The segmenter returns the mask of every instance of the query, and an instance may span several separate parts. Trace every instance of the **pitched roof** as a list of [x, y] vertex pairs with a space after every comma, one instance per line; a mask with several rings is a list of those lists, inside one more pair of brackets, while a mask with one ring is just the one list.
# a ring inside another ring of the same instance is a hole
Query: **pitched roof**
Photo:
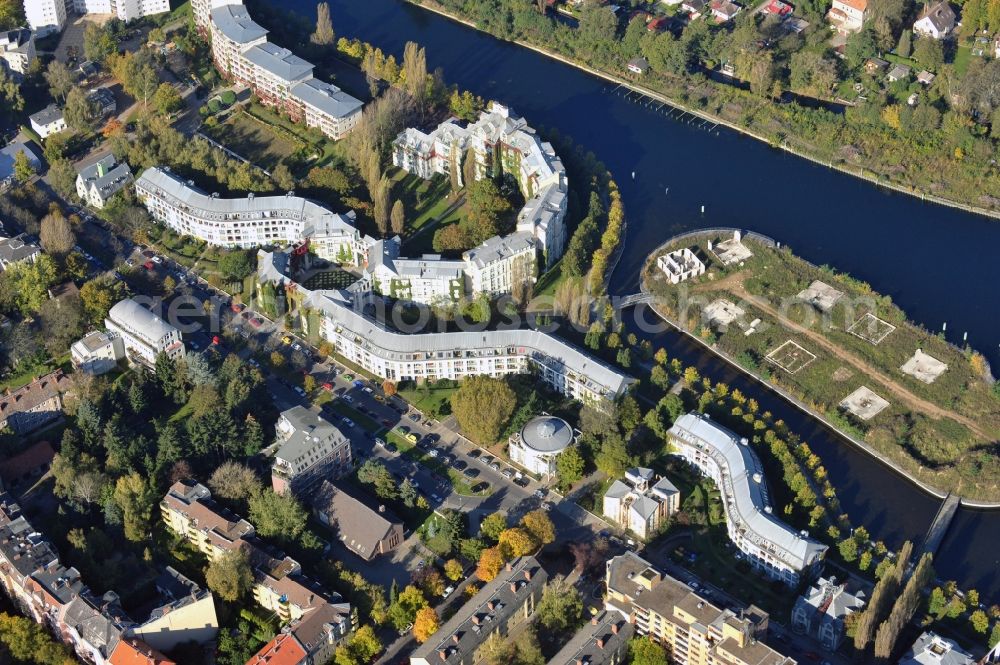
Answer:
[[291, 634], [285, 633], [279, 633], [273, 640], [266, 645], [248, 661], [246, 665], [299, 665], [306, 662], [308, 655], [303, 648]]
[[401, 521], [390, 512], [374, 509], [358, 498], [352, 496], [328, 481], [324, 481], [317, 492], [313, 502], [315, 509], [325, 514], [328, 518], [331, 525], [335, 527], [342, 542], [351, 550], [367, 559], [372, 557], [376, 550], [380, 541], [385, 538], [394, 525], [401, 525]]
[[303, 80], [311, 78], [313, 68], [312, 64], [297, 56], [289, 50], [266, 42], [249, 48], [243, 55], [247, 60], [282, 80], [287, 82]]
[[867, 0], [837, 0], [835, 1], [854, 9], [862, 12], [866, 11], [868, 3]]
[[46, 126], [63, 119], [63, 110], [54, 104], [50, 104], [42, 110], [30, 115], [29, 120], [34, 124], [42, 126]]
[[16, 390], [0, 397], [0, 420], [8, 418], [11, 414], [28, 411], [42, 404], [61, 392], [68, 390], [70, 379], [64, 375], [60, 369], [35, 380]]
[[954, 28], [956, 21], [956, 15], [950, 4], [943, 0], [934, 4], [928, 4], [918, 17], [917, 23], [926, 19], [933, 25], [938, 32], [947, 32]]
[[267, 35], [268, 31], [253, 21], [243, 5], [234, 3], [211, 9], [211, 19], [216, 28], [228, 39], [239, 44], [249, 43]]
[[176, 665], [176, 663], [161, 653], [153, 649], [143, 642], [133, 639], [121, 639], [108, 661], [112, 665]]
[[55, 452], [51, 445], [48, 441], [40, 441], [17, 454], [10, 457], [0, 462], [0, 480], [8, 485], [27, 474], [39, 468], [52, 462]]

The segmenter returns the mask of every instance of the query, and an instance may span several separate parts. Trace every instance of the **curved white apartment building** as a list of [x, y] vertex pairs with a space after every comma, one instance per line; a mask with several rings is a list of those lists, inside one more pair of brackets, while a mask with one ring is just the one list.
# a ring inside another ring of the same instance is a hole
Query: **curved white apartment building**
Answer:
[[747, 557], [749, 562], [768, 576], [792, 586], [797, 584], [803, 571], [807, 572], [822, 560], [828, 547], [808, 537], [806, 532], [799, 532], [773, 516], [760, 461], [745, 439], [741, 439], [729, 430], [714, 423], [706, 416], [694, 412], [680, 416], [668, 432], [669, 441], [675, 452], [716, 483], [722, 495], [729, 538]]
[[216, 195], [206, 193], [165, 168], [151, 166], [135, 182], [136, 194], [153, 218], [178, 233], [193, 236], [214, 245], [227, 247], [254, 248], [264, 245], [286, 244], [309, 239], [312, 251], [322, 258], [333, 260], [348, 247], [353, 257], [362, 254], [367, 245], [354, 225], [354, 213], [337, 214], [310, 200], [290, 194], [283, 196], [256, 196], [252, 193], [243, 198], [220, 198]]

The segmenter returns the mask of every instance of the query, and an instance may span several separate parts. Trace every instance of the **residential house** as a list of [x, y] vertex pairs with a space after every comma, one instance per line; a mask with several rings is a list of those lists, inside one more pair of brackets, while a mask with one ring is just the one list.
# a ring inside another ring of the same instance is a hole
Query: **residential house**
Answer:
[[34, 38], [30, 29], [24, 28], [18, 28], [0, 32], [0, 62], [13, 72], [22, 76], [27, 74], [36, 57]]
[[860, 591], [853, 593], [849, 592], [846, 583], [839, 583], [833, 578], [819, 578], [804, 594], [797, 599], [792, 611], [792, 627], [798, 634], [806, 634], [817, 640], [826, 650], [833, 652], [838, 649], [846, 633], [846, 620], [849, 615], [861, 610], [865, 603], [865, 594]]
[[126, 162], [117, 163], [114, 155], [109, 153], [98, 160], [80, 169], [76, 181], [77, 194], [85, 202], [95, 208], [102, 209], [110, 198], [133, 182], [132, 172]]
[[911, 69], [908, 65], [896, 64], [890, 70], [887, 75], [887, 79], [891, 82], [895, 82], [901, 80], [908, 80], [911, 74]]
[[280, 446], [275, 455], [272, 467], [272, 488], [279, 493], [289, 492], [301, 496], [313, 490], [321, 480], [336, 478], [351, 470], [352, 455], [350, 442], [339, 429], [319, 415], [302, 406], [296, 406], [281, 413], [276, 425], [276, 433]]
[[34, 262], [42, 253], [41, 248], [25, 234], [21, 234], [10, 238], [0, 238], [0, 269], [6, 269], [14, 264], [24, 262]]
[[369, 501], [350, 493], [328, 481], [324, 480], [314, 495], [312, 501], [313, 510], [319, 520], [333, 530], [345, 547], [366, 561], [391, 551], [404, 541], [403, 523], [383, 505], [371, 506]]
[[284, 626], [279, 634], [248, 661], [246, 665], [324, 665], [330, 662], [337, 646], [350, 629], [349, 611], [345, 605], [325, 603], [309, 614]]
[[682, 10], [686, 12], [693, 17], [695, 16], [699, 16], [704, 12], [707, 5], [706, 0], [684, 0], [681, 5]]
[[962, 649], [956, 642], [928, 631], [921, 634], [904, 656], [898, 661], [898, 665], [974, 665], [976, 661], [971, 654]]
[[742, 10], [741, 6], [729, 0], [711, 0], [708, 5], [711, 12], [716, 21], [720, 23], [731, 21]]
[[669, 662], [693, 665], [794, 665], [796, 661], [777, 652], [764, 642], [770, 620], [768, 615], [753, 605], [739, 612], [717, 607], [699, 595], [684, 583], [663, 573], [632, 551], [607, 561], [605, 609], [622, 615], [633, 624], [638, 635], [647, 636], [665, 649]]
[[[116, 112], [117, 108], [117, 102], [113, 93], [108, 87], [101, 87], [90, 91], [87, 96], [88, 101], [93, 105], [97, 112], [95, 117], [103, 119]], [[94, 63], [89, 63], [92, 67]]]
[[15, 161], [19, 153], [24, 153], [33, 170], [37, 173], [42, 169], [42, 162], [38, 148], [32, 142], [16, 140], [0, 149], [0, 191], [15, 183]]
[[534, 557], [525, 556], [512, 561], [492, 580], [486, 583], [474, 597], [464, 604], [428, 639], [410, 654], [410, 665], [472, 665], [483, 659], [485, 646], [493, 635], [504, 638], [517, 632], [520, 627], [530, 621], [548, 579], [548, 574]]
[[848, 34], [859, 31], [867, 17], [867, 0], [833, 0], [832, 6], [826, 17], [831, 26], [842, 34]]
[[131, 360], [151, 367], [155, 365], [157, 356], [162, 353], [172, 360], [182, 358], [185, 352], [180, 331], [132, 299], [125, 299], [113, 306], [105, 320], [105, 326], [108, 331], [121, 337], [127, 357]]
[[51, 135], [67, 129], [67, 125], [64, 118], [62, 109], [54, 104], [51, 104], [43, 109], [29, 116], [29, 122], [32, 129], [43, 139]]
[[866, 60], [864, 66], [865, 72], [870, 75], [873, 75], [881, 71], [885, 71], [889, 65], [888, 61], [875, 57], [871, 57]]
[[603, 514], [621, 527], [630, 531], [643, 539], [655, 534], [668, 518], [680, 508], [680, 492], [667, 478], [656, 479], [653, 469], [638, 467], [627, 470], [624, 482], [616, 479], [608, 489], [603, 499]]
[[125, 351], [122, 337], [116, 333], [101, 331], [92, 331], [71, 346], [71, 360], [75, 369], [84, 373], [94, 375], [101, 375], [115, 368], [120, 360], [125, 359]]
[[957, 15], [947, 0], [939, 0], [926, 4], [913, 25], [914, 34], [939, 40], [949, 37], [953, 32], [957, 22]]
[[627, 68], [632, 74], [643, 75], [649, 70], [649, 62], [643, 57], [639, 56], [631, 59], [627, 64]]
[[71, 381], [61, 370], [56, 370], [12, 391], [8, 390], [0, 399], [0, 430], [7, 426], [17, 434], [27, 434], [62, 417], [62, 395], [69, 389]]

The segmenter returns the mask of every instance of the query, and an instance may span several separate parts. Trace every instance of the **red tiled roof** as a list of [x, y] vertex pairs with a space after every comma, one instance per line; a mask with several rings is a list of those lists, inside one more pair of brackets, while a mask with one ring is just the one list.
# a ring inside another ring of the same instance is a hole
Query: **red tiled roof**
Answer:
[[116, 647], [109, 660], [110, 665], [177, 665], [176, 663], [141, 641], [121, 639]]
[[31, 446], [25, 450], [5, 460], [0, 463], [0, 478], [6, 484], [10, 484], [26, 474], [52, 462], [55, 452], [51, 445], [46, 441], [41, 441]]
[[50, 399], [57, 393], [67, 390], [70, 379], [63, 374], [62, 370], [56, 370], [0, 398], [0, 417], [16, 412], [27, 411]]
[[307, 653], [292, 635], [285, 633], [280, 633], [248, 661], [246, 665], [300, 665], [307, 661]]
[[860, 11], [864, 12], [867, 7], [867, 0], [836, 0], [841, 3], [848, 6]]

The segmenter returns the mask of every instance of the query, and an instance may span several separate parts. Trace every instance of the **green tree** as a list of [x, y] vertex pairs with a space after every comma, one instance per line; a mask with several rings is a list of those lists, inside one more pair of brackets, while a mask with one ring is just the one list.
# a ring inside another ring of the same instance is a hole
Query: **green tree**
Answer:
[[384, 499], [391, 499], [397, 497], [397, 484], [395, 479], [382, 462], [374, 459], [369, 459], [357, 470], [357, 477], [360, 482], [373, 485], [377, 496]]
[[48, 178], [56, 192], [65, 198], [69, 198], [76, 195], [76, 172], [71, 161], [63, 158], [50, 162], [50, 167], [48, 173]]
[[253, 273], [256, 269], [256, 262], [255, 253], [249, 250], [232, 250], [227, 252], [219, 259], [218, 266], [220, 271], [228, 281], [239, 281], [244, 279]]
[[254, 471], [248, 467], [233, 461], [226, 461], [213, 472], [208, 481], [208, 485], [214, 495], [233, 501], [246, 501], [251, 497], [264, 491], [263, 485]]
[[922, 37], [917, 40], [913, 53], [913, 58], [917, 60], [923, 67], [931, 71], [939, 71], [944, 61], [944, 54], [943, 47], [940, 41], [929, 37]]
[[152, 106], [160, 113], [166, 115], [174, 112], [182, 108], [183, 104], [183, 100], [180, 94], [174, 86], [164, 82], [157, 87], [152, 99]]
[[561, 633], [575, 627], [582, 617], [584, 605], [580, 592], [563, 578], [557, 578], [546, 585], [536, 610], [540, 624], [545, 628], [556, 633]]
[[451, 398], [452, 410], [462, 430], [475, 440], [482, 443], [491, 443], [497, 440], [504, 430], [517, 404], [517, 397], [504, 379], [482, 375], [467, 377]]
[[494, 512], [483, 519], [480, 524], [480, 535], [494, 542], [498, 540], [500, 535], [507, 527], [507, 519], [505, 514], [501, 512]]
[[114, 500], [122, 511], [124, 532], [127, 539], [136, 542], [146, 541], [149, 537], [150, 521], [153, 507], [157, 500], [154, 488], [149, 486], [144, 478], [137, 473], [132, 473], [118, 478], [114, 490]]
[[222, 552], [212, 559], [205, 571], [205, 581], [210, 590], [223, 600], [229, 602], [235, 602], [243, 598], [250, 589], [254, 580], [247, 555], [242, 549], [234, 549]]
[[94, 122], [98, 114], [98, 110], [94, 102], [88, 96], [85, 90], [79, 87], [73, 87], [67, 95], [63, 111], [64, 120], [68, 126], [82, 133], [88, 133], [94, 130]]
[[631, 659], [631, 665], [668, 665], [669, 662], [665, 651], [662, 647], [647, 636], [636, 636], [630, 639], [629, 646], [629, 655]]
[[68, 94], [76, 84], [75, 77], [66, 65], [59, 60], [53, 59], [48, 64], [44, 76], [52, 96], [64, 102]]
[[29, 181], [35, 174], [35, 168], [24, 150], [19, 150], [15, 156], [13, 166], [14, 177], [17, 182], [23, 184]]
[[124, 289], [121, 282], [102, 275], [84, 283], [80, 290], [80, 296], [83, 302], [85, 313], [94, 325], [101, 325], [106, 317], [110, 309], [116, 302], [124, 297]]
[[114, 38], [108, 30], [94, 23], [88, 23], [85, 28], [84, 33], [84, 41], [83, 48], [86, 59], [104, 64], [105, 60], [117, 50], [117, 44]]
[[274, 537], [286, 543], [292, 542], [299, 538], [305, 529], [307, 518], [307, 513], [298, 500], [291, 495], [279, 494], [270, 489], [266, 489], [251, 496], [249, 501], [250, 519], [258, 534], [264, 537]]
[[585, 465], [585, 460], [577, 448], [574, 446], [565, 450], [557, 456], [556, 463], [557, 475], [562, 486], [568, 487], [580, 480], [583, 476]]
[[395, 601], [389, 606], [388, 613], [389, 620], [397, 630], [401, 630], [414, 623], [415, 618], [418, 611], [429, 606], [423, 592], [415, 586], [409, 584], [398, 596]]
[[912, 31], [908, 29], [904, 29], [900, 36], [896, 50], [897, 55], [903, 58], [909, 58], [911, 53], [912, 45]]

